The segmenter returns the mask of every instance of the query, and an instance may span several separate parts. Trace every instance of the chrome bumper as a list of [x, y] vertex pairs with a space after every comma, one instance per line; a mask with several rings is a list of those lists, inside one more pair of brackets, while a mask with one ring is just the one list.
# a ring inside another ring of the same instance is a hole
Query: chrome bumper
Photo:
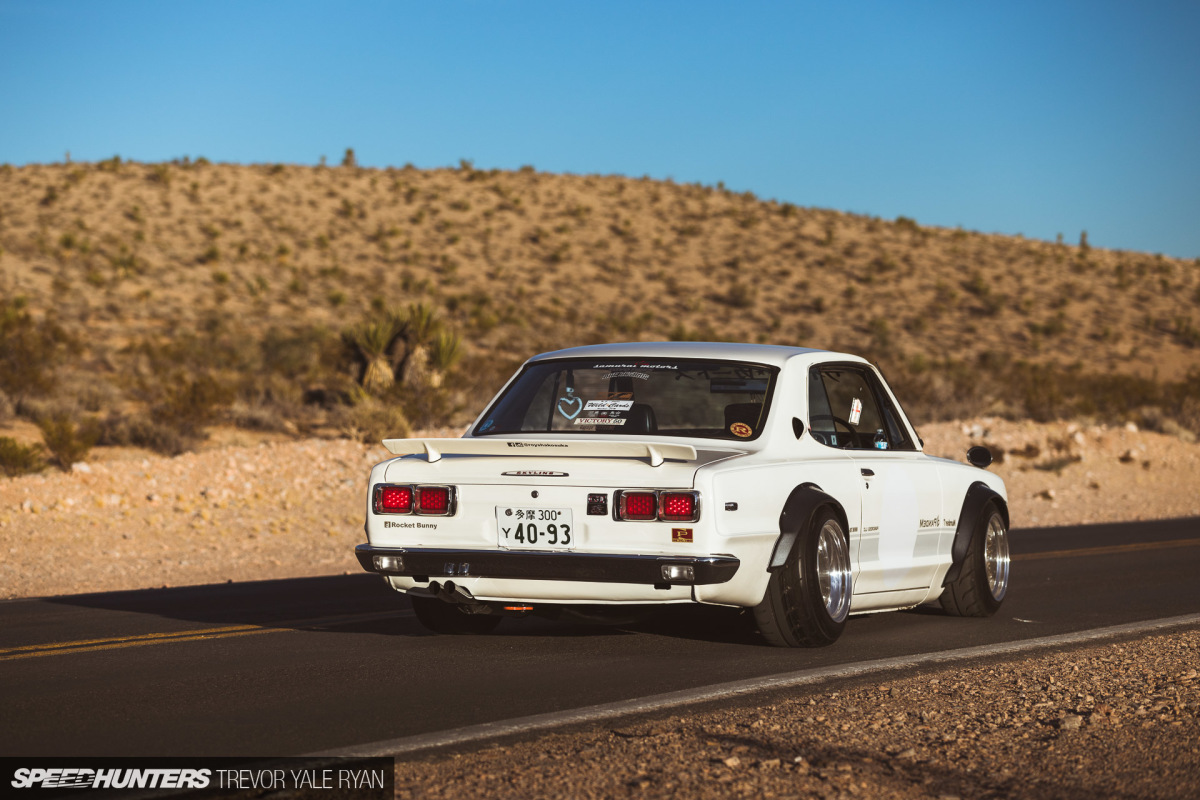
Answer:
[[[361, 544], [356, 547], [356, 555], [364, 570], [388, 576], [409, 576], [421, 582], [434, 578], [459, 577], [595, 582], [652, 585], [703, 585], [724, 583], [732, 579], [741, 562], [733, 556], [669, 556], [440, 549], [387, 548]], [[692, 578], [664, 576], [664, 567], [691, 567]], [[375, 556], [397, 557], [401, 563], [385, 569], [377, 566]]]

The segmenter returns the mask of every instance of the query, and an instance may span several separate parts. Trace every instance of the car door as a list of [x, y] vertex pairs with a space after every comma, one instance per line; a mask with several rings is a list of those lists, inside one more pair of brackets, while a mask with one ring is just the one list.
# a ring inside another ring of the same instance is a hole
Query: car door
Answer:
[[871, 608], [871, 595], [879, 595], [879, 605], [888, 605], [887, 595], [927, 590], [939, 564], [942, 491], [937, 467], [917, 449], [896, 408], [873, 370], [861, 364], [829, 364], [818, 367], [820, 380], [826, 394], [836, 445], [845, 448], [859, 470], [862, 486], [860, 497], [861, 518], [855, 586], [856, 608]]

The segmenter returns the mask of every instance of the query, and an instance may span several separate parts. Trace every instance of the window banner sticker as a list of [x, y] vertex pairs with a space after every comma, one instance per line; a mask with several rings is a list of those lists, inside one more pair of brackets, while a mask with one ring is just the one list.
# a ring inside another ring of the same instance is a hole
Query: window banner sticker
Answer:
[[574, 425], [616, 426], [624, 425], [627, 419], [616, 417], [588, 417], [586, 418], [578, 418], [574, 420]]
[[605, 380], [610, 380], [618, 378], [634, 378], [640, 380], [646, 381], [650, 379], [650, 374], [645, 372], [629, 371], [624, 370], [609, 372], [601, 377]]
[[610, 411], [626, 411], [631, 409], [633, 405], [633, 400], [588, 400], [584, 408], [585, 411], [605, 410]]
[[861, 400], [855, 397], [852, 402], [850, 413], [848, 420], [851, 426], [857, 426], [860, 421], [863, 408]]
[[558, 399], [557, 406], [558, 412], [568, 420], [572, 420], [576, 418], [583, 409], [584, 401], [579, 397], [574, 394], [574, 389], [569, 386], [566, 390], [566, 395]]

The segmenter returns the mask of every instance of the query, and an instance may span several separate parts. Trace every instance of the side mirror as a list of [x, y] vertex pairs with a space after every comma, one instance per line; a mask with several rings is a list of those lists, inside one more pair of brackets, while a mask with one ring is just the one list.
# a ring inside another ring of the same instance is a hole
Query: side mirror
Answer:
[[992, 455], [989, 449], [983, 446], [976, 445], [970, 448], [967, 452], [967, 461], [972, 465], [982, 469], [988, 467], [993, 461]]
[[793, 431], [797, 439], [801, 438], [805, 429], [804, 424], [798, 417], [793, 417], [792, 422]]

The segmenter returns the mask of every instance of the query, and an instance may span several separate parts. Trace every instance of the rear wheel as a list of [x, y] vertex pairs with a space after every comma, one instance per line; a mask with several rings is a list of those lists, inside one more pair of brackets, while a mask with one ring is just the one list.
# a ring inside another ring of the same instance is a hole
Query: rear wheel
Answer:
[[1006, 596], [1009, 584], [1010, 558], [1007, 527], [997, 505], [990, 500], [984, 507], [975, 527], [958, 578], [946, 585], [939, 599], [944, 611], [956, 616], [984, 617], [994, 615]]
[[437, 599], [418, 597], [410, 597], [415, 616], [423, 626], [432, 632], [442, 634], [476, 635], [489, 633], [500, 623], [500, 617], [493, 614], [470, 613], [463, 604], [448, 603]]
[[764, 599], [753, 611], [759, 630], [769, 644], [788, 647], [813, 647], [829, 645], [838, 639], [844, 629], [851, 602], [851, 569], [847, 537], [837, 516], [832, 509], [824, 508], [817, 512], [810, 526], [800, 533], [784, 566], [772, 574]]

